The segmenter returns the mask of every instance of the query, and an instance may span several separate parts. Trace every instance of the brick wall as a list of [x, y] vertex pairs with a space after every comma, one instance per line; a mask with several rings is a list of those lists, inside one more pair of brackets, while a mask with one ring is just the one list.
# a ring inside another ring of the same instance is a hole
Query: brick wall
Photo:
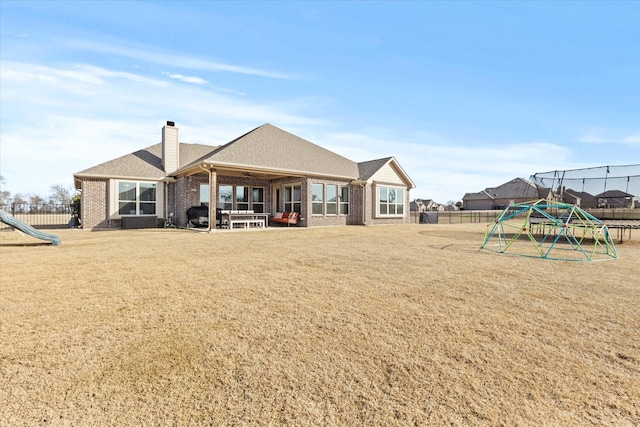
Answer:
[[[405, 189], [405, 212], [403, 218], [375, 218], [376, 209], [374, 187], [369, 183], [364, 189], [360, 186], [351, 186], [348, 182], [332, 180], [293, 178], [288, 178], [272, 181], [261, 180], [256, 178], [228, 177], [217, 176], [217, 185], [239, 185], [251, 187], [264, 187], [264, 195], [265, 211], [271, 212], [275, 195], [272, 192], [273, 185], [301, 185], [302, 200], [299, 226], [359, 225], [363, 223], [363, 213], [366, 225], [406, 223], [410, 221], [409, 202], [410, 194]], [[120, 228], [120, 220], [110, 220], [109, 215], [109, 180], [85, 179], [82, 183], [82, 228]], [[167, 198], [168, 209], [165, 215], [174, 212], [174, 222], [180, 226], [187, 226], [186, 210], [190, 207], [200, 205], [200, 184], [208, 184], [208, 175], [196, 175], [178, 178], [175, 182], [168, 183]], [[312, 211], [311, 189], [313, 183], [317, 183], [350, 187], [349, 215], [310, 215]], [[280, 206], [284, 206], [284, 191], [280, 191]], [[363, 191], [365, 195], [365, 203], [363, 204]]]
[[82, 227], [86, 229], [99, 228], [112, 228], [119, 227], [119, 221], [111, 221], [109, 218], [108, 208], [109, 190], [109, 184], [108, 180], [92, 179], [83, 179], [82, 184], [81, 215]]
[[197, 176], [182, 177], [178, 178], [175, 184], [175, 220], [177, 225], [186, 227], [188, 219], [185, 212], [191, 207], [200, 205], [200, 184], [208, 184], [208, 177], [203, 177], [195, 175]]

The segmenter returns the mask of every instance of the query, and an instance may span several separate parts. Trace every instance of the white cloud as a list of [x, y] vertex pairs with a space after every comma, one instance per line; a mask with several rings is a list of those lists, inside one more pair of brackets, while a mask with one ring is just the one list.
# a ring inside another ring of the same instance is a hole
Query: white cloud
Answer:
[[168, 79], [112, 70], [85, 64], [62, 67], [46, 66], [17, 62], [2, 62], [0, 75], [2, 86], [2, 171], [8, 191], [46, 194], [51, 184], [66, 184], [51, 181], [65, 176], [70, 182], [73, 173], [161, 141], [160, 130], [165, 120], [176, 121], [182, 141], [214, 145], [223, 144], [266, 122], [273, 124], [353, 160], [366, 161], [393, 155], [416, 184], [412, 197], [430, 198], [442, 203], [459, 199], [466, 193], [501, 184], [515, 177], [528, 178], [532, 173], [549, 170], [549, 159], [570, 166], [571, 154], [568, 149], [544, 141], [520, 142], [502, 145], [451, 140], [441, 135], [425, 131], [400, 135], [398, 130], [379, 128], [355, 129], [351, 132], [340, 131], [335, 123], [311, 116], [317, 100], [303, 98], [257, 102], [249, 95], [220, 90], [204, 84], [182, 85], [185, 76], [176, 73]]
[[198, 77], [190, 76], [185, 76], [181, 74], [170, 73], [168, 72], [163, 72], [162, 75], [164, 75], [172, 79], [174, 79], [182, 81], [187, 83], [191, 83], [200, 85], [204, 85], [210, 83], [206, 80]]
[[[5, 61], [0, 64], [0, 83], [2, 94], [0, 109], [2, 118], [0, 163], [6, 189], [11, 192], [32, 193], [46, 195], [51, 184], [65, 184], [71, 181], [73, 173], [161, 141], [160, 129], [166, 120], [173, 120], [180, 127], [181, 141], [214, 145], [222, 144], [266, 122], [271, 122], [286, 129], [317, 125], [319, 120], [305, 117], [305, 103], [256, 102], [249, 97], [216, 90], [205, 85], [182, 85], [180, 80], [149, 77], [142, 75], [111, 70], [90, 65], [54, 66]], [[51, 182], [64, 176], [66, 182]]]
[[157, 49], [146, 46], [140, 46], [136, 49], [120, 47], [115, 44], [108, 44], [97, 42], [81, 40], [70, 40], [65, 42], [65, 46], [72, 49], [104, 53], [121, 56], [136, 60], [193, 70], [237, 73], [277, 79], [297, 79], [294, 75], [248, 67], [229, 64], [178, 54], [174, 52], [161, 51]]
[[579, 142], [587, 144], [617, 144], [636, 145], [640, 145], [640, 131], [637, 131], [626, 134], [626, 133], [607, 130], [596, 130], [587, 132], [578, 138]]
[[14, 38], [24, 39], [29, 37], [29, 33], [22, 31], [21, 32], [5, 31], [4, 29], [0, 30], [0, 34], [5, 35], [9, 37]]
[[632, 135], [630, 135], [625, 137], [621, 139], [622, 142], [626, 144], [636, 145], [640, 145], [640, 132], [637, 133]]

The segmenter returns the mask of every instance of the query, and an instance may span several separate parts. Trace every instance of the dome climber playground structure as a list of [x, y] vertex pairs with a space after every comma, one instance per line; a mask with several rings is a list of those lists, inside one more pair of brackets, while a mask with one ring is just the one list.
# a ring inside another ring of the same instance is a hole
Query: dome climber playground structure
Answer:
[[542, 199], [540, 200], [513, 204], [506, 208], [486, 230], [484, 241], [481, 248], [500, 253], [548, 259], [575, 261], [597, 261], [617, 259], [618, 255], [611, 235], [606, 225], [597, 218], [575, 205]]

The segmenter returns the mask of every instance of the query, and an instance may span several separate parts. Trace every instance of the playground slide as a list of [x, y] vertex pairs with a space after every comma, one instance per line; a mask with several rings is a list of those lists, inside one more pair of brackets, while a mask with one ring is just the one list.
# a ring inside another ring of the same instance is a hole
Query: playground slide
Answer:
[[0, 210], [0, 221], [25, 233], [33, 237], [40, 239], [49, 241], [55, 246], [60, 246], [61, 242], [60, 237], [55, 235], [44, 233], [21, 221], [17, 219], [10, 214], [3, 210]]

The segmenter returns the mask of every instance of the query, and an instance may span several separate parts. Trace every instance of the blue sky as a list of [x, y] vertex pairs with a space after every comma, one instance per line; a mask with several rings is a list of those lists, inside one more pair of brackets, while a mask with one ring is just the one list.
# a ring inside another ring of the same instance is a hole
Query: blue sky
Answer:
[[0, 1], [0, 174], [5, 178], [3, 189], [14, 193], [48, 195], [51, 184], [71, 185], [73, 173], [161, 141], [161, 128], [168, 119], [176, 122], [183, 142], [221, 145], [264, 123], [270, 123], [358, 162], [394, 156], [417, 185], [410, 197], [430, 198], [442, 203], [537, 172], [595, 166], [640, 163], [640, 2], [463, 1], [421, 2], [256, 2]]

